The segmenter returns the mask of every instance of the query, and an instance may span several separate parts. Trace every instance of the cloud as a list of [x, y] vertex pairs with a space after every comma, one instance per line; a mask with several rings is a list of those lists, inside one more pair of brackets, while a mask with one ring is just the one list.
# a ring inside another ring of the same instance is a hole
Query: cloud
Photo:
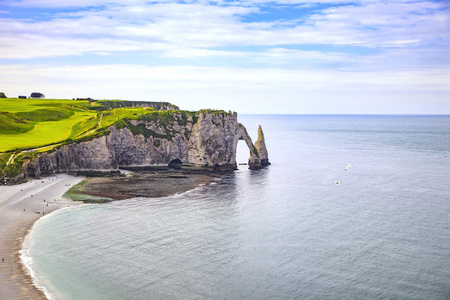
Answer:
[[[212, 55], [231, 58], [246, 56], [232, 47], [254, 47], [253, 52], [263, 52], [258, 55], [273, 60], [276, 65], [283, 59], [279, 49], [287, 49], [291, 46], [314, 45], [353, 46], [378, 49], [382, 53], [384, 48], [401, 48], [409, 50], [419, 46], [427, 46], [431, 49], [447, 48], [450, 38], [450, 28], [449, 7], [440, 2], [420, 1], [407, 2], [401, 1], [362, 1], [334, 6], [327, 5], [296, 18], [253, 22], [246, 22], [240, 17], [262, 13], [260, 5], [276, 7], [281, 4], [301, 4], [305, 5], [323, 3], [335, 4], [341, 1], [281, 1], [277, 3], [265, 1], [238, 1], [224, 6], [211, 4], [207, 1], [187, 1], [182, 4], [166, 0], [146, 5], [144, 1], [114, 1], [30, 0], [5, 2], [14, 5], [44, 7], [53, 6], [80, 6], [68, 12], [49, 12], [46, 19], [36, 19], [4, 18], [0, 20], [2, 47], [0, 51], [0, 58], [25, 58], [81, 55], [94, 52], [108, 53], [128, 51], [140, 51], [167, 57], [182, 57], [181, 48], [186, 50], [185, 57], [191, 54], [196, 57]], [[331, 61], [329, 56], [338, 57], [328, 50], [321, 56], [315, 55], [314, 61], [321, 64]], [[284, 50], [283, 57], [298, 60], [299, 56], [293, 54], [293, 50]], [[340, 55], [343, 63], [349, 61], [348, 55]], [[442, 51], [437, 51], [437, 55], [442, 55]]]
[[[143, 5], [149, 2], [146, 0], [61, 0], [57, 1], [51, 0], [3, 0], [8, 4], [13, 6], [30, 7], [60, 8], [67, 7], [87, 7], [107, 5]], [[205, 4], [216, 3], [222, 6], [253, 6], [271, 4], [275, 3], [282, 5], [327, 4], [335, 4], [348, 3], [348, 0], [280, 0], [276, 1], [270, 0], [238, 0], [234, 1], [222, 0], [213, 1], [207, 0], [187, 0], [182, 3], [193, 4]], [[158, 3], [172, 3], [175, 1], [169, 0], [159, 0]]]
[[[149, 94], [161, 100], [189, 99], [189, 105], [212, 99], [237, 99], [230, 102], [236, 107], [257, 98], [272, 101], [283, 97], [286, 104], [296, 106], [299, 98], [314, 106], [312, 99], [321, 99], [322, 107], [335, 107], [330, 99], [348, 96], [349, 101], [361, 109], [358, 100], [365, 93], [370, 93], [375, 107], [375, 95], [395, 101], [394, 95], [400, 99], [413, 98], [426, 100], [426, 93], [442, 99], [449, 95], [450, 59], [448, 55], [450, 36], [450, 6], [444, 2], [405, 0], [361, 0], [352, 2], [337, 0], [291, 0], [273, 1], [259, 0], [237, 1], [204, 1], [190, 0], [179, 3], [171, 1], [117, 0], [19, 0], [5, 0], [0, 7], [4, 12], [15, 11], [0, 18], [0, 40], [1, 82], [18, 94], [24, 86], [32, 87], [54, 97], [74, 97], [129, 98], [145, 100]], [[295, 12], [286, 17], [270, 13], [295, 8]], [[118, 57], [128, 64], [118, 64]], [[98, 61], [91, 61], [93, 57], [101, 57]], [[81, 89], [87, 94], [77, 95]]]
[[431, 40], [444, 39], [448, 41], [450, 37], [449, 28], [450, 26], [449, 7], [442, 3], [430, 2], [402, 3], [392, 3], [374, 2], [361, 6], [346, 6], [329, 8], [324, 10], [322, 14], [317, 14], [311, 17], [308, 23], [313, 25], [317, 29], [322, 32], [326, 32], [326, 28], [335, 28], [336, 32], [349, 34], [348, 43], [352, 42], [362, 45], [374, 47], [379, 46], [385, 47], [414, 45], [427, 43]]
[[[143, 48], [148, 48], [148, 43], [154, 41], [163, 42], [173, 47], [205, 48], [244, 45], [274, 46], [281, 45], [323, 44], [342, 45], [355, 45], [367, 47], [398, 47], [421, 44], [434, 40], [449, 39], [449, 25], [448, 8], [439, 3], [431, 2], [407, 3], [386, 3], [380, 2], [363, 5], [349, 5], [327, 8], [298, 19], [266, 22], [244, 22], [238, 17], [260, 12], [257, 6], [222, 6], [201, 4], [159, 3], [144, 5], [137, 1], [126, 5], [109, 5], [99, 9], [92, 9], [56, 14], [48, 20], [42, 21], [3, 19], [1, 26], [7, 29], [4, 35], [20, 37], [24, 34], [23, 41], [31, 35], [57, 39], [62, 35], [75, 40], [86, 38], [99, 39], [138, 40], [142, 42]], [[27, 5], [37, 4], [46, 5], [54, 2], [36, 1]]]
[[450, 68], [410, 72], [398, 71], [396, 72], [379, 70], [374, 77], [371, 71], [364, 72], [327, 70], [268, 68], [210, 67], [175, 66], [159, 66], [123, 65], [104, 65], [78, 66], [70, 65], [57, 67], [14, 65], [1, 67], [2, 73], [11, 75], [2, 75], [2, 82], [11, 81], [10, 76], [23, 76], [31, 81], [35, 81], [48, 87], [55, 81], [67, 81], [75, 86], [85, 82], [91, 82], [97, 86], [116, 90], [126, 86], [130, 89], [140, 89], [140, 87], [154, 87], [171, 89], [173, 86], [192, 89], [201, 88], [206, 86], [217, 87], [221, 86], [230, 88], [238, 86], [258, 87], [277, 86], [294, 86], [300, 89], [313, 90], [321, 90], [327, 88], [342, 90], [358, 90], [362, 87], [366, 90], [368, 85], [372, 86], [371, 90], [385, 88], [391, 90], [443, 90], [450, 91], [450, 83], [448, 79]]
[[[408, 112], [415, 113], [450, 113], [450, 109], [443, 100], [450, 90], [450, 69], [440, 69], [411, 72], [397, 71], [360, 72], [328, 70], [268, 68], [208, 67], [191, 67], [187, 66], [173, 67], [156, 67], [133, 65], [76, 66], [72, 65], [51, 67], [45, 66], [12, 65], [0, 67], [0, 80], [4, 87], [8, 87], [4, 92], [9, 95], [27, 94], [38, 90], [50, 98], [64, 98], [91, 97], [99, 99], [118, 99], [170, 101], [185, 109], [216, 108], [235, 110], [244, 113], [290, 113], [294, 112], [313, 113], [356, 113], [364, 111], [368, 113], [381, 113], [392, 112], [392, 106], [399, 107], [394, 113]], [[415, 99], [414, 105], [410, 103], [410, 99]]]
[[5, 4], [7, 4], [11, 6], [28, 7], [51, 8], [56, 8], [79, 7], [89, 7], [101, 5], [105, 5], [115, 1], [103, 0], [61, 0], [57, 1], [49, 0], [4, 0]]

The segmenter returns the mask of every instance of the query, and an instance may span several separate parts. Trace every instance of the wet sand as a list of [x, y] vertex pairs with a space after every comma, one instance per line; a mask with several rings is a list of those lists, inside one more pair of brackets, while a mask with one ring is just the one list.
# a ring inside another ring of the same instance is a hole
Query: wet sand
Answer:
[[46, 299], [45, 295], [33, 285], [31, 276], [28, 273], [21, 261], [20, 252], [24, 239], [36, 220], [45, 215], [59, 208], [79, 205], [79, 202], [68, 201], [61, 198], [64, 193], [72, 186], [80, 182], [83, 178], [59, 174], [59, 175], [12, 186], [0, 186], [0, 260], [0, 299]]
[[218, 173], [193, 173], [185, 172], [181, 171], [129, 172], [120, 176], [92, 177], [87, 179], [70, 191], [69, 195], [72, 199], [84, 201], [90, 203], [95, 203], [106, 202], [114, 200], [121, 200], [139, 197], [153, 198], [156, 197], [164, 197], [194, 189], [200, 185], [209, 184], [217, 178], [222, 176]]

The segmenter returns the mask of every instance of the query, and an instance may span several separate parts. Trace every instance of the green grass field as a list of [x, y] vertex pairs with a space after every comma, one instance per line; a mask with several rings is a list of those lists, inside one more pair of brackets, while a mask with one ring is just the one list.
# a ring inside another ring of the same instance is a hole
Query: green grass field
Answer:
[[136, 119], [155, 110], [154, 108], [146, 107], [135, 108], [131, 107], [120, 107], [125, 101], [103, 101], [99, 103], [95, 102], [72, 100], [60, 100], [14, 99], [0, 99], [0, 152], [41, 148], [40, 150], [46, 151], [50, 149], [49, 145], [56, 145], [65, 141], [74, 141], [80, 138], [85, 138], [91, 135], [97, 136], [106, 130], [109, 126], [122, 119]]
[[[56, 99], [7, 99], [0, 99], [0, 153], [22, 150], [36, 150], [40, 152], [48, 151], [62, 143], [88, 139], [103, 135], [108, 127], [116, 123], [124, 124], [120, 120], [144, 119], [142, 120], [154, 119], [169, 120], [175, 111], [157, 111], [152, 107], [129, 107], [131, 102], [114, 100], [94, 102], [74, 100]], [[157, 108], [159, 103], [154, 103]], [[128, 122], [126, 126], [132, 126]]]
[[0, 152], [3, 152], [20, 149], [27, 149], [39, 147], [64, 141], [71, 137], [71, 130], [74, 125], [92, 116], [96, 115], [96, 113], [86, 112], [75, 112], [74, 115], [66, 119], [52, 121], [36, 122], [33, 129], [27, 132], [18, 134], [0, 134]]
[[89, 110], [90, 105], [88, 101], [60, 100], [15, 99], [0, 99], [0, 152], [4, 152], [25, 149], [30, 149], [47, 145], [58, 143], [71, 138], [72, 127], [76, 124], [82, 121], [97, 115], [96, 111]]
[[77, 107], [87, 109], [92, 105], [87, 101], [82, 101], [63, 99], [27, 99], [5, 98], [0, 98], [0, 111], [5, 111], [13, 113], [34, 111], [35, 110], [50, 107]]

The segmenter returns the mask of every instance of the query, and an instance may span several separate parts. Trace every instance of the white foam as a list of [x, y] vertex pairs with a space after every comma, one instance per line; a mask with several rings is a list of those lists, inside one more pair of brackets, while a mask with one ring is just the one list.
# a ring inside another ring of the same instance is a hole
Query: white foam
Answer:
[[43, 217], [36, 221], [33, 225], [31, 230], [26, 236], [22, 245], [22, 249], [20, 251], [20, 256], [22, 263], [25, 267], [25, 269], [32, 279], [33, 284], [35, 287], [43, 292], [47, 299], [51, 300], [56, 299], [50, 291], [46, 287], [38, 278], [33, 268], [34, 261], [31, 255], [31, 247], [33, 246], [33, 242], [32, 237], [35, 231], [35, 227], [45, 218], [50, 217], [51, 213]]
[[[180, 192], [170, 196], [167, 197], [171, 198], [170, 197], [178, 198], [184, 196], [188, 194], [195, 193], [204, 190], [206, 187], [218, 184], [219, 182], [223, 181], [223, 178], [219, 177], [215, 178], [214, 177], [213, 181], [206, 183], [202, 183], [200, 184], [196, 187], [192, 189], [182, 192]], [[161, 198], [166, 198], [164, 197], [163, 197]]]
[[44, 293], [45, 297], [49, 300], [61, 300], [66, 298], [57, 292], [54, 288], [52, 289], [45, 285], [39, 278], [35, 269], [34, 263], [33, 259], [31, 255], [31, 249], [34, 243], [33, 238], [37, 225], [38, 226], [49, 217], [51, 217], [55, 212], [59, 212], [66, 209], [72, 209], [76, 207], [65, 207], [54, 211], [38, 219], [33, 225], [31, 229], [25, 237], [22, 244], [22, 248], [19, 252], [22, 263], [27, 273], [32, 279], [33, 284], [36, 288]]

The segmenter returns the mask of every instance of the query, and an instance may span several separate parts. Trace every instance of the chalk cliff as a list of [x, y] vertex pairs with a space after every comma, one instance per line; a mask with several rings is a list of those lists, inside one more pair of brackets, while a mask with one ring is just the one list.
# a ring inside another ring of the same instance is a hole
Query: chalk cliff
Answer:
[[261, 125], [259, 125], [258, 130], [258, 138], [254, 145], [258, 152], [261, 160], [261, 165], [264, 166], [270, 165], [269, 159], [268, 156], [268, 152], [266, 147], [264, 135]]
[[236, 169], [236, 152], [238, 140], [244, 140], [249, 148], [249, 169], [258, 169], [268, 164], [268, 157], [261, 126], [259, 129], [258, 140], [255, 146], [243, 125], [237, 122], [237, 113], [204, 110], [196, 113], [176, 112], [162, 114], [158, 117], [139, 120], [126, 120], [108, 128], [108, 134], [104, 136], [87, 141], [65, 145], [53, 152], [40, 155], [37, 159], [24, 165], [24, 176], [35, 176], [63, 172], [109, 171], [121, 168], [134, 168], [171, 167], [175, 168], [186, 167], [214, 170], [231, 170]]

